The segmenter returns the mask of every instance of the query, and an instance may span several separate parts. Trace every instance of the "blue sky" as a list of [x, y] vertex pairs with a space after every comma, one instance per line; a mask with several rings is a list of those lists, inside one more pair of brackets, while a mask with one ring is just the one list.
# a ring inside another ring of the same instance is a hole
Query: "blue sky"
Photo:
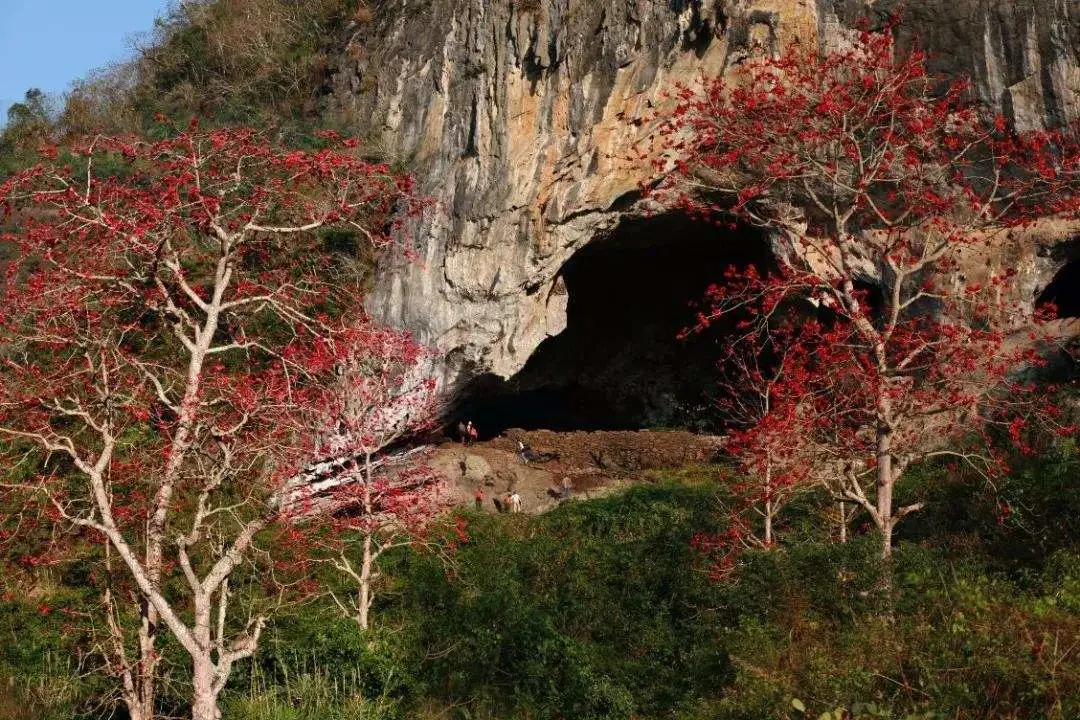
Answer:
[[0, 0], [0, 125], [4, 124], [8, 105], [21, 100], [27, 88], [37, 87], [49, 93], [63, 93], [71, 82], [94, 69], [129, 56], [132, 36], [152, 29], [154, 19], [163, 13], [169, 3], [165, 0]]

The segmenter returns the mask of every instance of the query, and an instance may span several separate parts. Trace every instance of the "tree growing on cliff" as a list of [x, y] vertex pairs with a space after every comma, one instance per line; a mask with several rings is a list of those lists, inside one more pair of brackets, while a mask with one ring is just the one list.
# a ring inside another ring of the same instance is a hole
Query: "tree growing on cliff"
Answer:
[[[398, 217], [419, 211], [411, 179], [357, 157], [353, 143], [326, 136], [323, 150], [307, 152], [280, 149], [249, 129], [200, 132], [195, 125], [158, 143], [96, 137], [69, 158], [22, 171], [0, 184], [0, 203], [20, 212], [21, 229], [6, 239], [18, 245], [20, 258], [9, 269], [0, 328], [0, 438], [3, 452], [2, 523], [25, 526], [29, 519], [67, 533], [73, 543], [99, 547], [93, 578], [103, 586], [100, 625], [110, 631], [105, 646], [132, 719], [153, 718], [161, 630], [171, 633], [192, 659], [192, 718], [216, 720], [217, 699], [235, 663], [256, 651], [268, 608], [232, 603], [237, 572], [258, 566], [243, 582], [273, 599], [287, 591], [310, 592], [303, 576], [288, 580], [289, 562], [306, 560], [308, 525], [299, 524], [326, 495], [341, 492], [359, 454], [369, 463], [384, 436], [351, 437], [338, 378], [360, 358], [386, 360], [363, 368], [372, 377], [415, 359], [393, 351], [407, 342], [364, 323], [358, 281], [347, 256], [327, 249], [318, 230], [333, 226], [348, 228], [366, 244], [386, 245]], [[262, 543], [272, 533], [286, 536], [290, 543]]]
[[[1018, 388], [1010, 379], [1015, 368], [1032, 361], [1029, 314], [1010, 304], [1016, 295], [1012, 269], [986, 269], [986, 250], [1005, 230], [1041, 214], [1076, 210], [1071, 188], [1080, 166], [1075, 146], [1062, 132], [1015, 136], [1001, 118], [991, 118], [966, 102], [967, 84], [944, 85], [926, 73], [924, 55], [896, 49], [891, 32], [865, 32], [847, 49], [821, 54], [794, 47], [780, 57], [747, 63], [736, 70], [734, 79], [708, 79], [701, 88], [680, 88], [678, 105], [664, 127], [675, 168], [667, 186], [684, 210], [718, 220], [723, 213], [770, 231], [788, 268], [771, 276], [745, 275], [712, 288], [702, 322], [749, 311], [763, 327], [795, 297], [816, 305], [817, 337], [800, 336], [799, 367], [777, 392], [792, 409], [792, 430], [813, 429], [809, 439], [842, 468], [825, 483], [838, 499], [859, 504], [881, 531], [883, 557], [889, 557], [895, 523], [922, 506], [918, 501], [897, 508], [894, 490], [910, 464], [922, 459], [949, 454], [992, 475], [999, 461], [985, 443], [964, 447], [960, 438], [1005, 418], [1004, 407]], [[1013, 436], [1026, 418], [1009, 415]], [[1046, 409], [1023, 403], [1023, 412]]]

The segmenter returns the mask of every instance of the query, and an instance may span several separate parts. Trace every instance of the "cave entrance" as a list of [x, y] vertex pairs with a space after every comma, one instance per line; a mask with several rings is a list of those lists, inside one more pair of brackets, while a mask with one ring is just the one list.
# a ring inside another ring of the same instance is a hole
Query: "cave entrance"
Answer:
[[727, 229], [677, 213], [654, 217], [625, 220], [615, 230], [580, 249], [560, 270], [568, 292], [567, 328], [559, 335], [544, 341], [517, 375], [506, 381], [491, 375], [478, 378], [465, 390], [458, 416], [473, 419], [482, 436], [491, 437], [509, 428], [571, 430], [619, 430], [666, 427], [707, 430], [708, 402], [716, 376], [717, 344], [725, 341], [725, 329], [714, 327], [706, 333], [679, 340], [679, 333], [694, 322], [697, 305], [710, 285], [721, 280], [727, 268], [754, 265], [765, 272], [776, 264], [764, 234], [749, 228]]
[[1046, 306], [1052, 304], [1057, 308], [1058, 316], [1062, 318], [1080, 318], [1080, 258], [1069, 262], [1056, 274], [1051, 282], [1039, 296], [1037, 300], [1037, 306]]

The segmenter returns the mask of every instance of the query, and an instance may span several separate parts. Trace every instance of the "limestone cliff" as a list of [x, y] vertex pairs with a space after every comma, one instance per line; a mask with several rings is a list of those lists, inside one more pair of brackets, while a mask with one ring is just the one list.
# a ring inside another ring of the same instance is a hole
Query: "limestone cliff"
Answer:
[[[665, 101], [664, 94], [677, 81], [724, 71], [752, 53], [773, 51], [792, 41], [828, 46], [842, 41], [844, 30], [862, 16], [879, 23], [895, 3], [860, 0], [383, 0], [374, 3], [373, 22], [349, 28], [338, 63], [330, 68], [329, 110], [371, 120], [374, 138], [394, 156], [409, 162], [424, 191], [440, 201], [414, 231], [420, 262], [389, 262], [379, 269], [371, 309], [378, 318], [409, 328], [447, 355], [447, 379], [489, 371], [507, 378], [519, 370], [544, 338], [560, 333], [566, 324], [567, 292], [559, 271], [577, 250], [641, 211], [635, 191], [649, 169], [625, 159], [648, 131], [647, 118]], [[904, 33], [932, 51], [939, 70], [970, 75], [982, 100], [1001, 108], [1023, 127], [1056, 124], [1080, 117], [1080, 9], [1074, 0], [908, 0]], [[1023, 266], [1026, 292], [1037, 293], [1064, 261], [1048, 242], [1000, 258]]]

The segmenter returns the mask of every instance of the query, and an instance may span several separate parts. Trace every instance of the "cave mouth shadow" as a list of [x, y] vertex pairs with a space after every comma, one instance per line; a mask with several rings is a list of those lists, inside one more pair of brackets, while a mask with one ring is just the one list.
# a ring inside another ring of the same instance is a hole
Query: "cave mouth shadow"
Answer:
[[1066, 263], [1055, 275], [1051, 282], [1039, 295], [1036, 301], [1036, 307], [1045, 307], [1052, 304], [1056, 306], [1059, 318], [1080, 318], [1080, 259], [1073, 259]]
[[510, 428], [557, 430], [628, 430], [665, 427], [709, 431], [709, 397], [714, 395], [720, 346], [733, 328], [716, 326], [681, 340], [678, 335], [694, 322], [708, 286], [722, 281], [726, 269], [755, 266], [764, 273], [777, 267], [766, 234], [751, 228], [713, 224], [677, 212], [646, 218], [627, 219], [574, 254], [560, 271], [568, 293], [567, 327], [561, 334], [544, 340], [518, 374], [505, 381], [491, 374], [474, 378], [459, 392], [456, 417], [472, 419], [483, 437], [493, 437]]

